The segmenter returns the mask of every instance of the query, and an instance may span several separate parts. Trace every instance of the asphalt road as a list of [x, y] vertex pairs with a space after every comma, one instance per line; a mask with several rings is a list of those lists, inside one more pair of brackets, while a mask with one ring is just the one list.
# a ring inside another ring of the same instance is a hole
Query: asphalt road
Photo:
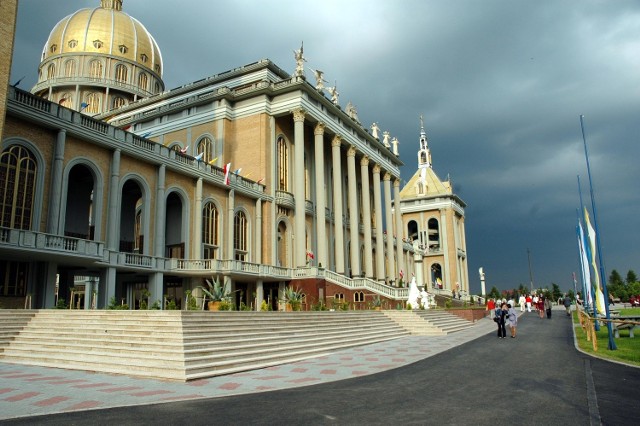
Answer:
[[555, 311], [552, 320], [538, 318], [533, 312], [520, 318], [517, 338], [498, 339], [495, 334], [490, 334], [414, 364], [372, 375], [314, 386], [231, 397], [70, 413], [10, 420], [2, 423], [13, 425], [135, 425], [152, 424], [175, 425], [367, 425], [413, 424], [420, 425], [638, 425], [639, 421], [634, 410], [640, 400], [640, 369], [602, 361], [580, 353], [575, 349], [571, 321], [561, 312]]

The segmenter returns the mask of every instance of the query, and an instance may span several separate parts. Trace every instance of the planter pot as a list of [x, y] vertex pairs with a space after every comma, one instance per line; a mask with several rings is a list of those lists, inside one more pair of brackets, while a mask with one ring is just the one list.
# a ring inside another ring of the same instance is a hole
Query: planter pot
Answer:
[[214, 301], [212, 302], [208, 302], [208, 310], [211, 311], [219, 311], [220, 309], [220, 301]]
[[376, 311], [380, 311], [381, 309], [381, 307], [374, 307], [375, 312]]

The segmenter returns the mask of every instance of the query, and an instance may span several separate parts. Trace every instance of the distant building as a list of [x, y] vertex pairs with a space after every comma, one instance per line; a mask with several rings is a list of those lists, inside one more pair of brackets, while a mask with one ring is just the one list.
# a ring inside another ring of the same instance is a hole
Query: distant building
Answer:
[[[29, 294], [34, 307], [53, 307], [59, 298], [85, 308], [123, 302], [136, 309], [144, 295], [161, 306], [169, 299], [184, 307], [187, 291], [197, 295], [205, 279], [217, 276], [232, 293], [236, 305], [258, 309], [264, 299], [276, 310], [287, 284], [301, 289], [305, 295], [304, 309], [318, 303], [348, 302], [354, 308], [363, 309], [376, 293], [401, 306], [407, 298], [407, 288], [398, 288], [402, 277], [429, 275], [415, 267], [425, 268], [434, 253], [414, 245], [408, 237], [406, 220], [394, 214], [393, 205], [406, 206], [400, 191], [400, 160], [394, 152], [360, 125], [355, 108], [347, 114], [334, 99], [308, 82], [298, 66], [293, 76], [266, 59], [164, 92], [159, 46], [141, 24], [121, 11], [122, 0], [102, 0], [100, 8], [80, 10], [58, 23], [47, 40], [34, 95], [9, 86], [0, 158], [0, 299], [2, 306], [21, 306]], [[452, 263], [440, 261], [445, 292], [454, 289], [448, 277], [455, 277], [466, 290], [466, 263], [459, 263], [457, 272], [449, 272]], [[442, 248], [449, 243], [444, 237], [449, 225], [440, 224]], [[101, 66], [100, 76], [91, 72]]]

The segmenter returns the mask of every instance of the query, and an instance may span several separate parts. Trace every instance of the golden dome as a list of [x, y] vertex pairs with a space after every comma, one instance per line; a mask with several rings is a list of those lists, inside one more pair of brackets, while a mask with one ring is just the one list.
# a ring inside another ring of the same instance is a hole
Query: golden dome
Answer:
[[62, 19], [52, 30], [44, 47], [41, 60], [43, 62], [52, 57], [68, 54], [81, 54], [104, 55], [133, 63], [154, 73], [161, 78], [163, 69], [161, 52], [154, 38], [139, 21], [122, 11], [122, 0], [101, 0], [101, 7], [82, 9]]

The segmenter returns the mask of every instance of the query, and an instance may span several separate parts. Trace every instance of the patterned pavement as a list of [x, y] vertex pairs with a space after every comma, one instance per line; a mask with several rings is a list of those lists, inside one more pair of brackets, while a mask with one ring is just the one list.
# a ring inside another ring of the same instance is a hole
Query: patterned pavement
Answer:
[[380, 343], [343, 350], [324, 356], [258, 370], [192, 381], [185, 383], [62, 369], [25, 366], [0, 362], [0, 420], [38, 415], [136, 405], [142, 405], [261, 392], [312, 385], [373, 374], [407, 365], [442, 352], [495, 331], [494, 321], [484, 318], [468, 329], [445, 336], [411, 336]]

